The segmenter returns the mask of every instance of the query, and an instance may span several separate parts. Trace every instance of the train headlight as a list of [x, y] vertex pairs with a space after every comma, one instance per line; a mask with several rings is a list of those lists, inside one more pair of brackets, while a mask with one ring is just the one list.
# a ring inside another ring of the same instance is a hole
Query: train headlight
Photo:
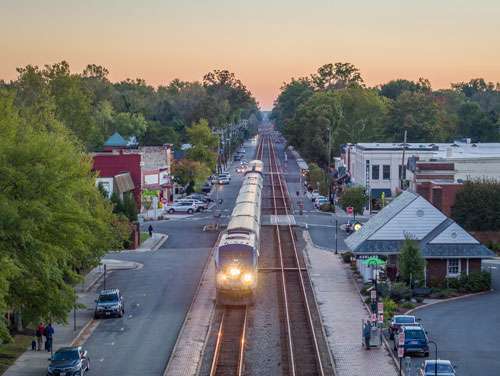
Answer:
[[223, 272], [221, 272], [217, 274], [217, 280], [219, 284], [222, 283], [224, 283], [227, 279], [227, 275]]
[[237, 267], [231, 267], [228, 272], [231, 277], [237, 277], [241, 274], [241, 270]]
[[250, 273], [244, 273], [242, 277], [242, 282], [245, 284], [251, 284], [253, 282], [254, 278], [252, 274]]

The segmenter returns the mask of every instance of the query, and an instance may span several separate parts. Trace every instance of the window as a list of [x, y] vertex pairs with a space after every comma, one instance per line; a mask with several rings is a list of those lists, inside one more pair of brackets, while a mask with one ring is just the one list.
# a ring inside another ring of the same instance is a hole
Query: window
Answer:
[[447, 272], [448, 276], [456, 276], [460, 274], [460, 259], [448, 259], [447, 262]]
[[400, 181], [402, 178], [402, 166], [400, 165], [398, 165], [398, 174]]
[[378, 180], [379, 178], [379, 171], [380, 173], [379, 165], [372, 165], [372, 180]]
[[390, 180], [391, 176], [390, 178], [390, 165], [383, 165], [383, 179], [386, 180]]

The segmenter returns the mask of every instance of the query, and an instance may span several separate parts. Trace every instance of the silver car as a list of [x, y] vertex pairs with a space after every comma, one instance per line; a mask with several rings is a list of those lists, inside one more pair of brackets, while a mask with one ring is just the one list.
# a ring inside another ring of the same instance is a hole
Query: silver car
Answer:
[[173, 214], [177, 212], [183, 212], [189, 214], [191, 214], [198, 210], [196, 209], [198, 208], [194, 201], [195, 200], [187, 200], [185, 201], [178, 201], [166, 206], [165, 209], [169, 214]]
[[419, 371], [419, 376], [456, 376], [455, 368], [454, 368], [449, 360], [440, 360], [426, 360], [424, 364]]

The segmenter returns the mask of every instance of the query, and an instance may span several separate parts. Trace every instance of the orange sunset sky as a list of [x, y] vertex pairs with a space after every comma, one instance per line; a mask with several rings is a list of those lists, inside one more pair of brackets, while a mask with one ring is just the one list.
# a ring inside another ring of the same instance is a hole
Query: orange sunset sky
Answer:
[[31, 64], [40, 65], [67, 60], [74, 71], [80, 71], [90, 62], [108, 67], [112, 81], [139, 77], [154, 85], [166, 84], [175, 77], [184, 80], [201, 80], [205, 73], [214, 69], [227, 69], [234, 72], [254, 94], [263, 109], [270, 109], [282, 83], [293, 77], [308, 75], [324, 63], [341, 61], [353, 63], [360, 69], [367, 85], [376, 85], [395, 78], [428, 78], [435, 88], [449, 87], [450, 82], [464, 81], [474, 77], [482, 77], [490, 81], [500, 81], [500, 0], [354, 0], [348, 1], [326, 0], [255, 0], [251, 1], [225, 0], [172, 1], [168, 0], [88, 0], [84, 1], [68, 0], [0, 0], [0, 79], [16, 79], [16, 67]]

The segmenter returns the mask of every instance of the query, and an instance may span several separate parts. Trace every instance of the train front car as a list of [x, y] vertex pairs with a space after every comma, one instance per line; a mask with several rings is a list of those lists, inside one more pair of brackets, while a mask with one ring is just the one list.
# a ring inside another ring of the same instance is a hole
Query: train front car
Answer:
[[216, 265], [216, 279], [217, 303], [227, 305], [241, 305], [252, 304], [257, 284], [257, 267], [259, 251], [260, 210], [261, 202], [261, 194], [263, 181], [261, 171], [257, 169], [249, 169], [246, 174], [228, 225], [227, 229], [222, 236], [216, 251], [215, 261]]

